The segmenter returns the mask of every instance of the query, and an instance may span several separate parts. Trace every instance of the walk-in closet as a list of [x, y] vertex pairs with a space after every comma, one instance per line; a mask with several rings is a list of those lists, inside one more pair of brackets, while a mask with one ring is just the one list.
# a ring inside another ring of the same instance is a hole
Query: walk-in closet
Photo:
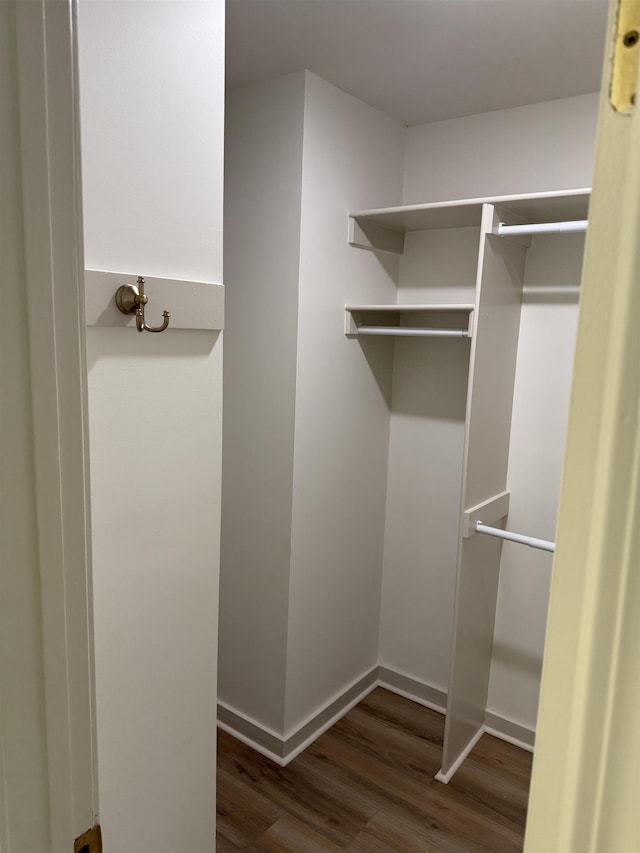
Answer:
[[2, 245], [0, 600], [0, 847], [1, 853], [430, 853], [592, 853], [640, 851], [640, 572], [640, 287], [640, 0], [1, 0], [0, 7], [0, 101]]
[[225, 238], [226, 323], [219, 680], [220, 729], [284, 767], [378, 686], [447, 716], [438, 781], [448, 783], [485, 732], [530, 752], [533, 748], [558, 498], [570, 393], [583, 253], [588, 217], [598, 94], [585, 94], [408, 125], [308, 70], [229, 88], [226, 117]]

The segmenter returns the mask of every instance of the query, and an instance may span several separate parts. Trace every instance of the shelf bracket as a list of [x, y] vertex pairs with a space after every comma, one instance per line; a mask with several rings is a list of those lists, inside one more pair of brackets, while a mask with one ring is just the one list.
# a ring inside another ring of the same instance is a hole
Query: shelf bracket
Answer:
[[463, 512], [462, 527], [462, 532], [463, 538], [468, 538], [472, 536], [476, 533], [476, 526], [478, 521], [482, 521], [489, 524], [493, 524], [503, 518], [508, 517], [510, 498], [510, 492], [504, 491], [468, 509]]

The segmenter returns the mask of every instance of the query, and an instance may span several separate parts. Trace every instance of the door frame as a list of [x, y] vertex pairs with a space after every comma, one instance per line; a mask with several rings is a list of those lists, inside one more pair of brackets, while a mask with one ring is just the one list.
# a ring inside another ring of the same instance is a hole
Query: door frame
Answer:
[[[41, 756], [35, 774], [46, 768], [49, 802], [48, 815], [15, 816], [15, 820], [49, 820], [52, 851], [71, 851], [74, 839], [98, 821], [97, 793], [89, 493], [89, 472], [87, 426], [87, 372], [85, 346], [84, 285], [75, 0], [12, 0], [10, 13], [14, 27], [13, 55], [15, 107], [2, 119], [12, 123], [19, 137], [21, 170], [18, 193], [23, 214], [17, 230], [22, 233], [22, 280], [26, 301], [25, 368], [29, 376], [35, 500], [35, 530], [38, 563], [46, 756]], [[0, 796], [12, 786], [11, 767], [4, 766], [4, 783]], [[11, 702], [11, 681], [2, 685], [9, 690], [7, 701]], [[0, 749], [7, 733], [0, 728]]]
[[[640, 610], [639, 533], [640, 501], [640, 339], [637, 326], [640, 315], [640, 118], [637, 105], [617, 110], [612, 103], [612, 78], [616, 61], [629, 62], [629, 48], [622, 43], [625, 31], [640, 29], [640, 1], [611, 0], [596, 146], [596, 160], [581, 290], [581, 301], [567, 443], [559, 510], [556, 556], [554, 560], [525, 851], [593, 852], [604, 850], [640, 850], [640, 814], [637, 806], [640, 795], [640, 667], [638, 663]], [[630, 91], [640, 92], [637, 57]]]

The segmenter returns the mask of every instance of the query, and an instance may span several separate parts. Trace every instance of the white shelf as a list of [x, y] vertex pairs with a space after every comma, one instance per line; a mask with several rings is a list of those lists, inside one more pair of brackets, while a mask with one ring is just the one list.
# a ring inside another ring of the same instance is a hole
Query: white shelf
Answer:
[[388, 251], [401, 254], [404, 246], [404, 234], [408, 232], [438, 229], [471, 227], [480, 225], [483, 204], [492, 204], [528, 222], [539, 223], [557, 220], [582, 220], [588, 218], [588, 208], [591, 189], [586, 188], [555, 192], [500, 196], [471, 199], [463, 199], [425, 204], [354, 211], [349, 214], [349, 243], [356, 247]]
[[346, 311], [390, 312], [394, 312], [398, 314], [408, 313], [447, 312], [455, 312], [468, 313], [474, 310], [475, 305], [470, 303], [466, 304], [454, 303], [452, 304], [348, 304], [344, 306]]
[[[364, 334], [371, 335], [437, 337], [471, 337], [472, 333], [474, 304], [347, 304], [345, 308], [345, 334], [349, 337], [357, 337]], [[403, 325], [402, 320], [404, 315], [422, 315], [422, 322], [409, 326]]]

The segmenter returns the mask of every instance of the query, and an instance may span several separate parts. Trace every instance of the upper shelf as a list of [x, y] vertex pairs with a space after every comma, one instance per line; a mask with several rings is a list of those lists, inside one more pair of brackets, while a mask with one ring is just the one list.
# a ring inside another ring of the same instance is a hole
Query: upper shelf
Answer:
[[493, 204], [530, 222], [536, 223], [557, 220], [578, 220], [587, 219], [591, 189], [585, 189], [457, 200], [416, 205], [394, 207], [350, 212], [349, 217], [350, 228], [349, 242], [353, 245], [365, 248], [375, 248], [398, 253], [403, 252], [404, 234], [408, 232], [438, 229], [480, 226], [483, 204]]

